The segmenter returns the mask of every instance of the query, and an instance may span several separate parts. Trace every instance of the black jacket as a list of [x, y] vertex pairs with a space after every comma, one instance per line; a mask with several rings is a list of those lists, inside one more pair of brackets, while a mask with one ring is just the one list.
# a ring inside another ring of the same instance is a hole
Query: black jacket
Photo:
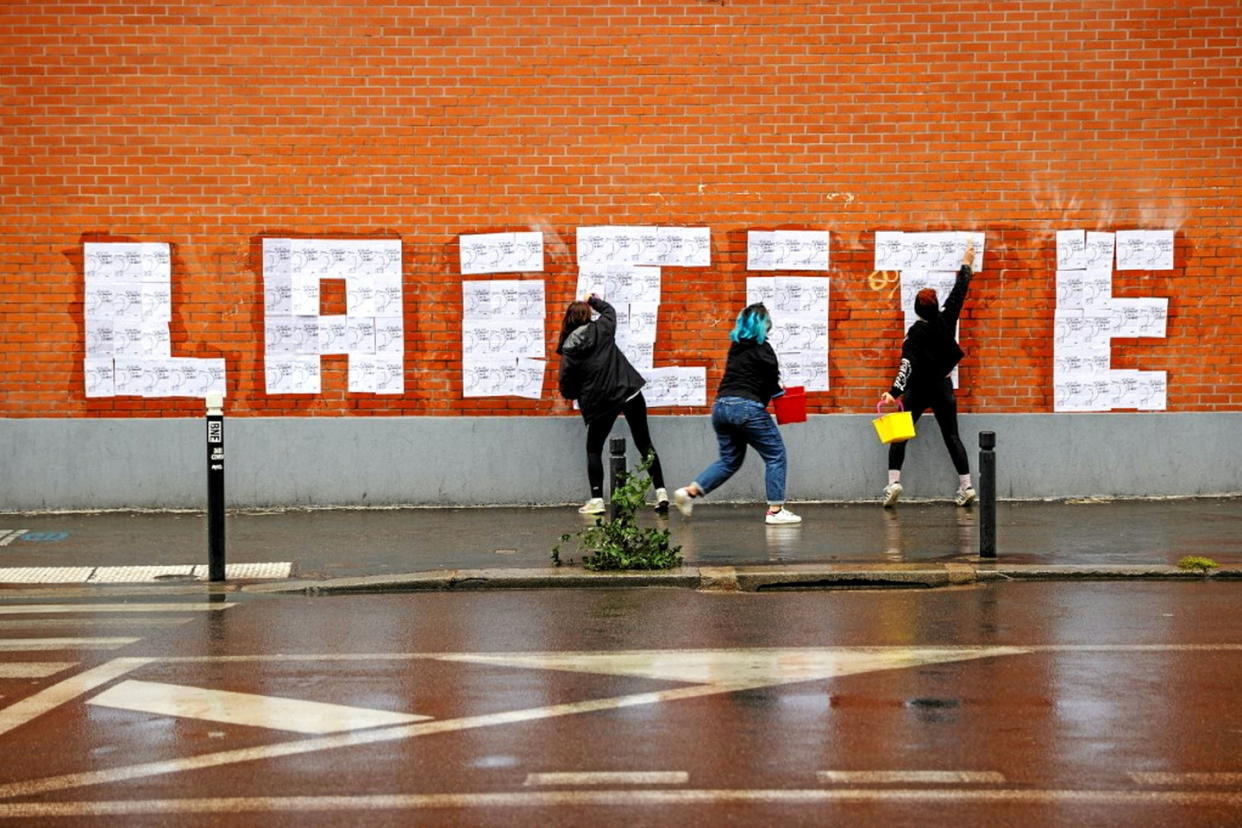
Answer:
[[718, 397], [730, 396], [753, 400], [766, 406], [772, 396], [781, 391], [778, 359], [770, 343], [759, 344], [751, 339], [732, 343], [728, 353], [724, 375], [718, 389]]
[[599, 314], [599, 318], [573, 330], [558, 350], [562, 357], [559, 376], [559, 390], [563, 397], [577, 401], [584, 420], [588, 423], [619, 410], [625, 401], [640, 391], [646, 382], [615, 344], [616, 314], [612, 306], [598, 297], [592, 297], [588, 302]]
[[910, 326], [903, 343], [901, 363], [889, 393], [896, 398], [911, 388], [925, 388], [943, 380], [965, 355], [953, 336], [967, 292], [972, 273], [969, 265], [963, 265], [959, 270], [954, 286], [939, 313], [931, 320], [920, 319]]

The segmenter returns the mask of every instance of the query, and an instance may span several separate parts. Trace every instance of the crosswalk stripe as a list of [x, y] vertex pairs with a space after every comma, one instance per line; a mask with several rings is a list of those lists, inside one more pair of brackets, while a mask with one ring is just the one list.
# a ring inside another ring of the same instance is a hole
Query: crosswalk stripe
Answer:
[[820, 782], [854, 784], [890, 784], [895, 783], [918, 784], [997, 784], [1006, 782], [1004, 775], [998, 772], [988, 771], [918, 770], [850, 771], [834, 770], [836, 771], [818, 771], [817, 776]]
[[561, 785], [679, 785], [688, 783], [689, 773], [682, 771], [613, 771], [609, 772], [549, 772], [528, 774], [524, 782], [524, 786]]
[[13, 662], [0, 664], [0, 679], [35, 678], [43, 678], [76, 666], [77, 662]]
[[131, 628], [136, 627], [153, 628], [174, 627], [189, 623], [193, 619], [187, 618], [156, 618], [130, 617], [116, 618], [85, 617], [75, 618], [4, 619], [0, 619], [0, 630], [13, 630], [36, 629], [43, 630], [88, 627], [92, 629], [109, 628]]
[[178, 603], [164, 602], [162, 603], [88, 603], [66, 604], [16, 604], [0, 606], [0, 615], [74, 613], [124, 613], [222, 611], [237, 605], [233, 603], [199, 602]]
[[142, 639], [133, 637], [94, 637], [90, 638], [16, 638], [0, 639], [0, 652], [19, 652], [70, 649], [114, 649], [134, 643]]
[[1146, 785], [1162, 785], [1221, 786], [1242, 784], [1242, 773], [1236, 772], [1187, 772], [1183, 773], [1161, 772], [1132, 772], [1128, 774], [1135, 783]]
[[20, 537], [29, 531], [24, 529], [20, 529], [18, 530], [0, 530], [4, 534], [0, 534], [0, 546], [7, 546]]
[[328, 734], [381, 726], [389, 726], [427, 720], [432, 717], [334, 704], [154, 682], [125, 680], [88, 700], [88, 704], [131, 711], [274, 729], [307, 734]]

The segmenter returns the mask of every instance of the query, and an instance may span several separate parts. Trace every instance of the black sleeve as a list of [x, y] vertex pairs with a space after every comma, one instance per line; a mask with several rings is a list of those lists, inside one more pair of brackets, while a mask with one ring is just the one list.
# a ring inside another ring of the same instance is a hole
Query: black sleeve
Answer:
[[897, 397], [901, 396], [909, 386], [910, 379], [915, 376], [925, 360], [926, 346], [918, 322], [909, 329], [903, 342], [900, 365], [889, 392], [892, 396]]
[[956, 327], [961, 310], [965, 300], [972, 274], [971, 266], [963, 264], [959, 270], [952, 290], [943, 307], [942, 316], [948, 329], [951, 333]]
[[614, 340], [617, 322], [615, 310], [611, 304], [596, 296], [592, 296], [588, 301], [589, 305], [601, 315], [594, 323], [598, 334], [608, 340]]

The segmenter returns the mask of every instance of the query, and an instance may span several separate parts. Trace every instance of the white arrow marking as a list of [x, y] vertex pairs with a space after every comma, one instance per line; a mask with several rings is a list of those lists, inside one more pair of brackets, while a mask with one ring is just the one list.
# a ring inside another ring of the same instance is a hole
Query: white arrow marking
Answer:
[[533, 669], [547, 669], [627, 676], [710, 685], [752, 683], [764, 686], [827, 678], [881, 670], [905, 668], [927, 664], [1027, 653], [1028, 647], [939, 647], [777, 648], [714, 650], [663, 650], [494, 654], [459, 653], [442, 655], [437, 659]]
[[267, 728], [309, 734], [324, 734], [424, 721], [432, 717], [326, 703], [136, 680], [130, 679], [111, 687], [88, 701], [92, 705], [153, 714]]
[[[862, 671], [862, 660], [838, 658], [850, 654], [872, 659], [873, 669], [887, 669], [918, 664], [982, 658], [994, 655], [1027, 653], [1028, 649], [1012, 647], [913, 648], [909, 647], [869, 648], [815, 648], [743, 650], [627, 651], [603, 653], [549, 654], [542, 655], [565, 666], [560, 669], [586, 669], [587, 662], [601, 667], [609, 656], [628, 656], [630, 669], [637, 669], [643, 661], [634, 657], [645, 653], [664, 665], [672, 654], [718, 654], [724, 662], [758, 658], [758, 663], [766, 665], [764, 677], [753, 676], [745, 681], [715, 683], [518, 710], [327, 735], [295, 741], [203, 754], [183, 759], [160, 761], [23, 781], [0, 785], [0, 799], [31, 795], [164, 774], [274, 758], [504, 724], [518, 723], [761, 688], [767, 686]], [[510, 666], [528, 666], [525, 662], [536, 655], [462, 654], [427, 654], [427, 657], [449, 661], [482, 659], [499, 665], [504, 658], [524, 662]], [[805, 661], [798, 658], [819, 653], [839, 657], [822, 659], [814, 672], [808, 672]], [[779, 652], [793, 657], [784, 661], [773, 656]], [[578, 668], [568, 666], [575, 662], [566, 655], [577, 656]], [[921, 652], [925, 657], [911, 656]]]

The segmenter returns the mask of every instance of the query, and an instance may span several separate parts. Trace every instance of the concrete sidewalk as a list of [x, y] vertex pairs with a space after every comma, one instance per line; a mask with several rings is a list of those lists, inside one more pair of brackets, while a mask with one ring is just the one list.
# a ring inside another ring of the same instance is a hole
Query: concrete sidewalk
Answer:
[[[226, 526], [230, 581], [278, 579], [282, 588], [308, 591], [649, 584], [750, 589], [803, 585], [877, 585], [962, 583], [992, 577], [1189, 577], [1174, 565], [1184, 555], [1208, 556], [1222, 565], [1213, 577], [1242, 575], [1242, 498], [998, 503], [996, 562], [978, 559], [978, 511], [942, 502], [904, 502], [887, 511], [876, 504], [790, 504], [805, 520], [800, 526], [768, 527], [762, 521], [762, 505], [698, 503], [693, 517], [642, 515], [643, 525], [668, 527], [687, 564], [673, 573], [585, 573], [573, 542], [562, 545], [561, 558], [576, 565], [551, 570], [550, 552], [561, 536], [589, 525], [573, 506], [440, 509], [304, 510], [230, 513]], [[83, 514], [0, 514], [0, 583], [176, 582], [203, 578], [207, 557], [206, 518], [201, 513], [105, 513]], [[238, 564], [290, 563], [288, 569], [242, 568]], [[142, 567], [121, 575], [115, 567]]]

